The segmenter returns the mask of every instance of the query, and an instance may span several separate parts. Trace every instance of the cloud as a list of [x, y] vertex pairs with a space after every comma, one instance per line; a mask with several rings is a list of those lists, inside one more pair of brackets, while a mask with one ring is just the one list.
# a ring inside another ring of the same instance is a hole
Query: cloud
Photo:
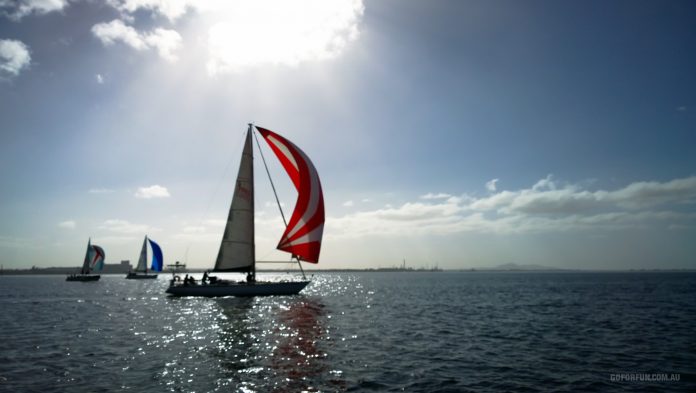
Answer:
[[488, 191], [492, 192], [496, 191], [497, 187], [496, 185], [499, 180], [499, 179], [496, 178], [486, 182], [485, 186]]
[[176, 20], [182, 16], [197, 3], [206, 3], [205, 1], [183, 0], [107, 0], [108, 4], [125, 14], [132, 14], [140, 10], [150, 11], [151, 13], [161, 15], [172, 21]]
[[76, 222], [73, 220], [68, 220], [66, 221], [61, 222], [57, 225], [61, 228], [68, 229], [75, 229], [76, 227]]
[[0, 39], [0, 80], [16, 77], [20, 72], [29, 66], [31, 59], [30, 53], [28, 48], [22, 41], [7, 39]]
[[14, 20], [18, 20], [30, 14], [35, 14], [40, 15], [56, 11], [62, 11], [68, 4], [68, 0], [0, 0], [0, 15], [5, 15]]
[[391, 236], [438, 235], [468, 232], [506, 234], [539, 233], [580, 230], [623, 230], [641, 228], [674, 228], [693, 227], [696, 222], [693, 206], [696, 202], [696, 176], [663, 182], [636, 182], [615, 190], [587, 190], [578, 185], [559, 186], [549, 176], [537, 182], [529, 188], [512, 191], [504, 190], [485, 197], [475, 198], [469, 196], [444, 198], [426, 198], [429, 202], [408, 202], [396, 207], [389, 206], [378, 210], [357, 212], [327, 219], [327, 237]]
[[153, 185], [148, 187], [140, 187], [134, 195], [137, 198], [145, 199], [160, 198], [165, 198], [170, 197], [170, 194], [167, 189], [168, 188], [157, 185]]
[[349, 201], [345, 201], [342, 205], [346, 207], [352, 207], [354, 204], [355, 203], [351, 200], [347, 200]]
[[180, 48], [182, 39], [178, 32], [171, 30], [161, 28], [157, 28], [148, 33], [140, 33], [134, 28], [125, 24], [121, 20], [115, 19], [110, 22], [97, 24], [92, 27], [92, 32], [105, 46], [109, 46], [119, 42], [123, 43], [138, 51], [142, 51], [152, 49], [156, 50], [159, 56], [169, 61], [175, 61], [177, 58], [174, 52]]
[[99, 238], [95, 239], [99, 244], [120, 245], [128, 244], [132, 244], [137, 241], [143, 239], [138, 236], [126, 236], [116, 235], [114, 236], [100, 236]]
[[144, 39], [148, 46], [155, 49], [158, 52], [159, 56], [168, 61], [172, 62], [177, 60], [177, 56], [173, 53], [181, 47], [182, 38], [177, 31], [160, 28], [156, 28], [153, 32], [146, 35]]
[[144, 224], [135, 224], [125, 220], [115, 219], [109, 219], [99, 226], [99, 229], [122, 234], [145, 234], [149, 232], [156, 231], [156, 229]]
[[696, 177], [677, 179], [662, 183], [656, 182], [639, 182], [633, 183], [621, 189], [610, 191], [601, 190], [593, 191], [584, 190], [578, 185], [557, 186], [549, 177], [539, 181], [530, 189], [525, 189], [517, 191], [503, 191], [475, 201], [470, 206], [473, 210], [484, 211], [495, 211], [508, 214], [517, 213], [535, 214], [542, 215], [572, 214], [595, 211], [603, 211], [615, 209], [640, 209], [678, 202], [682, 203], [696, 200]]
[[422, 199], [430, 200], [439, 199], [446, 199], [452, 197], [452, 195], [451, 194], [443, 193], [433, 194], [435, 193], [428, 193], [421, 196], [419, 197]]
[[303, 62], [326, 60], [336, 58], [359, 36], [359, 28], [364, 12], [363, 0], [298, 0], [294, 1], [276, 0], [236, 1], [204, 0], [107, 0], [107, 4], [122, 13], [120, 19], [95, 25], [92, 30], [106, 46], [120, 41], [140, 51], [153, 47], [166, 59], [174, 59], [173, 52], [180, 47], [181, 37], [176, 31], [157, 28], [152, 33], [141, 33], [132, 27], [125, 25], [123, 21], [133, 21], [140, 12], [150, 13], [155, 21], [163, 16], [171, 25], [187, 14], [193, 16], [186, 22], [194, 30], [207, 32], [208, 59], [206, 64], [209, 75], [217, 75], [230, 72], [235, 72], [263, 64], [293, 66]]
[[[356, 40], [359, 35], [359, 25], [365, 10], [361, 0], [339, 0], [335, 1], [315, 0], [286, 1], [282, 0], [261, 0], [250, 2], [219, 2], [213, 7], [198, 7], [199, 12], [208, 12], [216, 16], [217, 22], [208, 29], [208, 43], [209, 57], [207, 68], [210, 75], [239, 71], [262, 64], [293, 66], [303, 62], [333, 59], [340, 55], [352, 41]], [[248, 33], [253, 28], [253, 34]]]
[[104, 77], [100, 74], [96, 74], [95, 77], [98, 84], [103, 84], [104, 82]]

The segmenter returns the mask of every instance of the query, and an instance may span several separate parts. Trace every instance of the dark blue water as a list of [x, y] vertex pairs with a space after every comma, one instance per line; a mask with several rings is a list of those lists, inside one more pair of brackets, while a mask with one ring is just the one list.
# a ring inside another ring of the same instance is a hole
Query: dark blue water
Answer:
[[[0, 391], [73, 392], [148, 391], [224, 392], [365, 391], [451, 392], [468, 391], [696, 391], [696, 274], [669, 273], [396, 273], [318, 274], [302, 295], [289, 297], [203, 299], [165, 297], [166, 275], [155, 281], [124, 280], [122, 276], [105, 276], [97, 283], [64, 282], [64, 276], [0, 276]], [[612, 374], [659, 374], [679, 374], [679, 381], [612, 381]]]

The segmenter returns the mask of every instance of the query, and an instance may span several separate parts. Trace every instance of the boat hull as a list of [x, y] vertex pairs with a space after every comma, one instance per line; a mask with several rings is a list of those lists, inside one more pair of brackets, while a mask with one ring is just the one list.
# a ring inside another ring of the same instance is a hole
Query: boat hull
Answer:
[[298, 282], [259, 282], [251, 284], [249, 283], [223, 283], [219, 284], [189, 285], [178, 284], [170, 285], [166, 292], [174, 296], [195, 296], [212, 297], [233, 296], [240, 297], [263, 296], [272, 296], [293, 295], [297, 294], [306, 287], [309, 281], [300, 281]]
[[158, 275], [159, 274], [142, 274], [132, 273], [128, 273], [128, 275], [124, 278], [129, 279], [157, 279]]
[[100, 279], [100, 275], [86, 275], [80, 274], [78, 275], [73, 275], [66, 277], [66, 281], [89, 282], [92, 281], [97, 281]]

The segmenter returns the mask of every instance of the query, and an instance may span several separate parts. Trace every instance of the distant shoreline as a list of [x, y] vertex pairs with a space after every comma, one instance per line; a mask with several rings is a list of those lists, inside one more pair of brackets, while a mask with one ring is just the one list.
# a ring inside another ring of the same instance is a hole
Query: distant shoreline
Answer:
[[[410, 273], [443, 273], [454, 272], [479, 273], [656, 273], [660, 272], [669, 273], [695, 273], [696, 269], [614, 269], [610, 270], [588, 269], [562, 269], [558, 268], [538, 269], [510, 268], [511, 269], [497, 268], [440, 269], [421, 269], [379, 268], [354, 269], [350, 268], [342, 268], [338, 269], [305, 269], [305, 273], [309, 274], [320, 273], [380, 273], [387, 272]], [[79, 267], [51, 267], [49, 268], [17, 269], [4, 269], [0, 272], [0, 276], [35, 275], [62, 275], [74, 273]], [[294, 269], [256, 269], [260, 273], [276, 273], [295, 272], [299, 273], [299, 271]], [[194, 268], [179, 271], [179, 273], [203, 273], [209, 269]], [[104, 275], [122, 275], [128, 272], [109, 271], [101, 273]], [[158, 274], [167, 275], [173, 273], [171, 270], [164, 270]]]

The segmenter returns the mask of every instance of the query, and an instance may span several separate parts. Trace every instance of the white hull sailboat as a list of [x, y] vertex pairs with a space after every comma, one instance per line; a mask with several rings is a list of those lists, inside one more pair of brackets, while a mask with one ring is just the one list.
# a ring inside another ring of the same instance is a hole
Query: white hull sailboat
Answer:
[[[163, 261], [163, 257], [161, 249], [158, 244], [153, 241], [146, 236], [145, 236], [138, 263], [134, 271], [129, 272], [126, 277], [126, 279], [155, 279], [159, 276], [156, 272], [162, 271]], [[151, 271], [156, 273], [148, 273], [147, 264], [147, 246], [148, 240], [153, 251], [152, 258]]]
[[89, 238], [86, 253], [81, 270], [79, 274], [72, 274], [66, 277], [66, 281], [78, 281], [82, 282], [91, 281], [97, 281], [101, 278], [99, 274], [91, 274], [94, 272], [98, 272], [102, 270], [105, 256], [104, 250], [99, 246], [95, 245], [91, 245], [91, 238]]
[[[294, 281], [262, 282], [256, 280], [256, 273], [254, 223], [254, 182], [252, 137], [254, 125], [249, 124], [232, 201], [216, 262], [212, 272], [226, 273], [231, 272], [246, 273], [246, 280], [239, 281], [223, 280], [205, 273], [202, 280], [198, 281], [188, 277], [182, 281], [176, 274], [166, 292], [175, 296], [251, 296], [290, 295], [297, 294], [309, 284], [302, 270], [303, 280]], [[276, 133], [259, 127], [255, 127], [272, 149], [288, 174], [298, 192], [298, 197], [294, 211], [277, 247], [280, 250], [290, 253], [301, 269], [301, 262], [318, 263], [324, 222], [324, 206], [322, 189], [316, 169], [305, 153], [291, 142]]]

